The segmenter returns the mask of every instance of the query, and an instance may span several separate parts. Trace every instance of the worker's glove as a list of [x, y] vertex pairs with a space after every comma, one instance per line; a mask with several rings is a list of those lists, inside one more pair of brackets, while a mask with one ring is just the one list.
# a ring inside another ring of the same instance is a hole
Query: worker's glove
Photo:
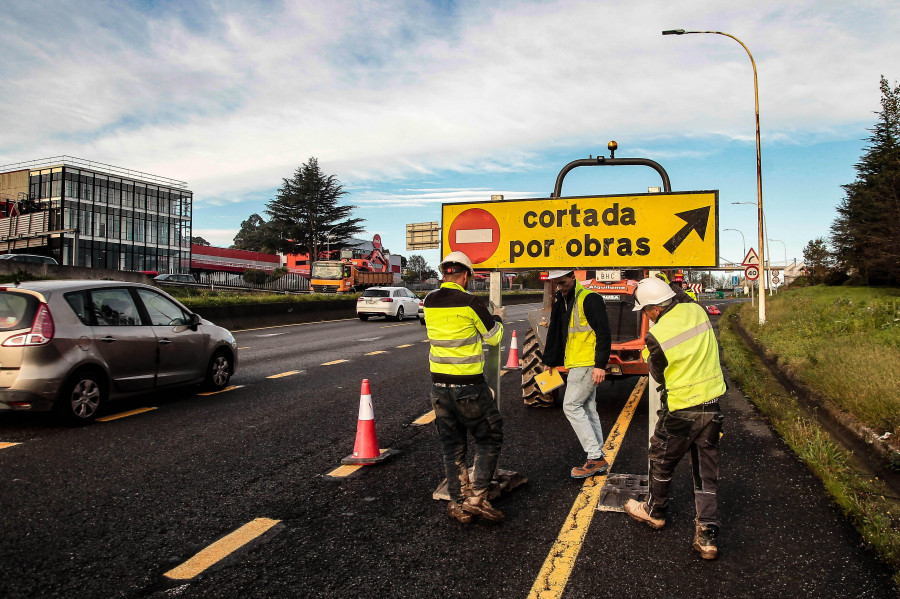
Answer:
[[506, 319], [506, 307], [502, 306], [494, 309], [494, 315], [499, 317], [502, 321]]

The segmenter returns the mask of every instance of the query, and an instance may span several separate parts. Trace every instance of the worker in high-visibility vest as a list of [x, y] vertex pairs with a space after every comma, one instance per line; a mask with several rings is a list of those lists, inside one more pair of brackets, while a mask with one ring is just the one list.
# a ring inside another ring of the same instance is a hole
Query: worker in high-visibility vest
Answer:
[[720, 363], [718, 345], [707, 314], [703, 307], [693, 301], [681, 301], [667, 284], [656, 278], [640, 280], [634, 295], [636, 311], [643, 311], [653, 323], [647, 334], [643, 358], [649, 361], [650, 372], [660, 388], [662, 408], [650, 442], [649, 459], [649, 495], [646, 503], [630, 499], [624, 507], [626, 513], [634, 519], [656, 529], [664, 527], [670, 481], [680, 459], [689, 452], [692, 466], [696, 515], [693, 547], [705, 560], [718, 557], [717, 538], [720, 525], [717, 506], [718, 444], [723, 420], [718, 399], [727, 391]]
[[606, 307], [601, 296], [584, 288], [577, 280], [572, 269], [550, 270], [548, 278], [557, 290], [551, 311], [543, 362], [550, 367], [562, 367], [567, 373], [563, 410], [586, 455], [585, 464], [571, 468], [570, 477], [585, 478], [606, 473], [609, 467], [603, 452], [604, 437], [596, 406], [597, 386], [605, 380], [607, 365], [611, 350], [611, 334]]
[[674, 290], [677, 296], [680, 293], [684, 293], [694, 301], [697, 302], [697, 296], [691, 287], [684, 288], [683, 283], [683, 275], [676, 273], [673, 277], [670, 287]]
[[[471, 260], [463, 252], [455, 251], [447, 255], [439, 266], [444, 281], [439, 289], [425, 297], [424, 314], [430, 346], [429, 360], [432, 380], [432, 403], [435, 413], [435, 420], [441, 443], [449, 493], [448, 516], [462, 523], [469, 523], [477, 516], [492, 522], [501, 522], [505, 515], [489, 503], [487, 494], [496, 468], [503, 440], [503, 421], [493, 392], [483, 376], [484, 360], [483, 343], [496, 346], [502, 341], [505, 308], [499, 306], [492, 315], [484, 304], [465, 289], [474, 276]], [[466, 460], [467, 430], [475, 440], [474, 476], [470, 486]]]

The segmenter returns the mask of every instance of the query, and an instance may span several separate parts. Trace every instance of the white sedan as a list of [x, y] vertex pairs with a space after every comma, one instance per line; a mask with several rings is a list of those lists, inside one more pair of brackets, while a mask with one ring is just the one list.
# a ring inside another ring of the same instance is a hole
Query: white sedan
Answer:
[[418, 314], [419, 298], [405, 287], [372, 287], [364, 291], [357, 301], [356, 310], [358, 317], [365, 322], [371, 316], [382, 316], [402, 321], [406, 316], [414, 316]]

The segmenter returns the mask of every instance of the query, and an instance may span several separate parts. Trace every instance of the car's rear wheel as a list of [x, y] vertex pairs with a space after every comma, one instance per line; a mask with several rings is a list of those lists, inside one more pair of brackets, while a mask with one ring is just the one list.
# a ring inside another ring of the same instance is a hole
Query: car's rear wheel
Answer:
[[362, 321], [367, 321], [369, 317], [368, 315], [364, 314], [359, 314], [359, 319]]
[[75, 373], [65, 385], [56, 405], [59, 415], [70, 424], [78, 425], [90, 423], [96, 416], [99, 409], [107, 401], [107, 386], [105, 377], [101, 371], [94, 369], [83, 369]]
[[227, 385], [230, 379], [231, 373], [231, 356], [226, 350], [220, 349], [214, 353], [207, 367], [204, 387], [208, 390], [216, 391], [224, 389]]
[[402, 321], [404, 318], [404, 310], [402, 306], [399, 306], [397, 311], [396, 318], [397, 321]]

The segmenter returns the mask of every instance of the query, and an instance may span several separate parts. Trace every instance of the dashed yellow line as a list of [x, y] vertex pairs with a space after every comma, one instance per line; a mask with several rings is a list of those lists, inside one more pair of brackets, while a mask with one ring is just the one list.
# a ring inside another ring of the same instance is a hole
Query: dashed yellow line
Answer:
[[401, 326], [408, 326], [414, 323], [399, 323], [401, 324], [383, 325], [379, 328], [389, 328]]
[[[607, 479], [606, 475], [589, 477], [583, 485], [558, 536], [547, 557], [529, 594], [527, 599], [557, 599], [561, 597], [574, 566], [599, 501], [601, 491]], [[647, 383], [647, 377], [640, 378], [604, 444], [605, 457], [611, 469], [630, 423]]]
[[143, 407], [128, 411], [117, 414], [112, 415], [101, 418], [97, 418], [97, 421], [102, 422], [106, 422], [139, 414], [158, 409], [155, 407]]
[[[366, 466], [366, 464], [350, 464], [346, 465], [343, 465], [328, 473], [324, 476], [335, 478], [345, 477], [357, 471], [357, 470]], [[379, 453], [383, 454], [389, 449], [379, 449]]]
[[406, 344], [402, 345], [396, 346], [396, 348], [403, 348], [410, 347], [413, 345], [411, 344]]
[[321, 366], [326, 366], [333, 365], [341, 363], [348, 362], [348, 360], [344, 359], [339, 359], [341, 360], [337, 360], [321, 364]]
[[414, 425], [419, 426], [431, 423], [435, 420], [436, 415], [434, 409], [423, 415], [411, 423]]
[[213, 391], [197, 393], [198, 396], [208, 396], [216, 394], [222, 393], [241, 388], [244, 386], [242, 385], [233, 385], [217, 391]]
[[293, 371], [289, 371], [266, 377], [268, 379], [273, 379], [285, 377], [294, 375], [299, 373], [301, 371], [295, 370]]
[[0, 449], [3, 449], [11, 447], [19, 444], [21, 443], [13, 442], [0, 442]]
[[240, 350], [243, 350], [250, 349], [250, 346], [245, 346], [243, 347], [239, 347], [236, 349]]
[[264, 534], [281, 521], [265, 518], [257, 518], [241, 527], [200, 551], [184, 563], [164, 574], [166, 578], [177, 580], [190, 580], [240, 548]]
[[364, 355], [368, 356], [382, 354], [387, 353], [386, 351], [382, 350], [376, 350], [378, 351], [374, 351], [364, 354]]

